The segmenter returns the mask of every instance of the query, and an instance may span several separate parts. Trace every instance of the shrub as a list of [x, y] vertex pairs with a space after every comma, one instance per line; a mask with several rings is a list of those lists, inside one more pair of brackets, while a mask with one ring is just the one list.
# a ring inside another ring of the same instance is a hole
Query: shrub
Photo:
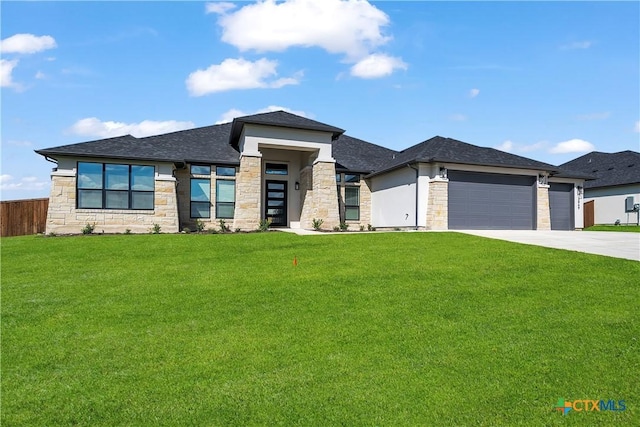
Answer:
[[92, 234], [95, 228], [95, 222], [93, 225], [88, 223], [81, 229], [82, 234], [86, 235], [88, 234]]
[[155, 223], [154, 224], [151, 230], [152, 232], [152, 234], [160, 234], [161, 230], [161, 226], [159, 224]]
[[375, 231], [375, 228], [370, 224], [367, 225], [367, 230], [370, 231]]
[[205, 231], [207, 231], [207, 233], [212, 234], [216, 234], [219, 232], [214, 228], [209, 228]]
[[339, 230], [342, 231], [347, 231], [350, 225], [345, 222], [341, 222], [339, 226]]
[[131, 229], [127, 228], [124, 233], [124, 234], [128, 235], [132, 234], [131, 231]]
[[361, 230], [359, 231], [364, 231], [365, 228], [364, 225], [360, 225], [359, 229]]
[[226, 222], [224, 219], [220, 219], [219, 222], [220, 231], [223, 233], [228, 231], [230, 230], [228, 226], [227, 227]]
[[191, 232], [190, 228], [186, 227], [184, 227], [182, 231], [184, 232], [182, 233], [189, 233]]
[[205, 228], [205, 224], [202, 220], [198, 219], [196, 221], [196, 231], [200, 233], [201, 232], [203, 232]]
[[318, 219], [314, 218], [312, 221], [312, 225], [313, 229], [317, 231], [320, 230], [323, 223], [324, 222], [323, 219]]
[[48, 235], [50, 237], [55, 237], [58, 235], [54, 232], [49, 232]]
[[236, 233], [240, 233], [241, 232], [241, 228], [236, 228], [235, 231]]
[[333, 231], [335, 232], [340, 231], [340, 227], [338, 226], [334, 226]]
[[258, 229], [260, 232], [264, 232], [268, 231], [272, 221], [269, 217], [268, 219], [263, 219], [259, 222], [259, 226]]

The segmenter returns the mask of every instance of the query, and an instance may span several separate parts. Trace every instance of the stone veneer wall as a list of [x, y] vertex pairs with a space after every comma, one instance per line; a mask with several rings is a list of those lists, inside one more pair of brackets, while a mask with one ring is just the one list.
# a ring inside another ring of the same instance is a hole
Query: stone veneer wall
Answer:
[[538, 184], [537, 191], [537, 219], [536, 230], [550, 230], [551, 228], [550, 218], [549, 189], [549, 185], [542, 185]]
[[318, 162], [313, 165], [312, 171], [313, 205], [313, 218], [323, 219], [323, 228], [332, 229], [340, 224], [340, 219], [338, 202], [335, 163], [329, 162]]
[[71, 234], [79, 234], [87, 224], [95, 225], [95, 234], [103, 231], [107, 233], [123, 233], [128, 229], [135, 233], [148, 233], [155, 224], [160, 224], [162, 232], [177, 232], [179, 225], [175, 178], [155, 178], [155, 210], [90, 209], [76, 209], [76, 181], [75, 172], [60, 171], [52, 173], [52, 183], [47, 220], [46, 233]]
[[258, 229], [261, 217], [261, 157], [243, 156], [241, 157], [239, 170], [236, 177], [236, 193], [235, 216], [233, 223], [233, 229], [250, 230], [254, 230]]
[[448, 181], [439, 179], [438, 180], [429, 181], [429, 186], [427, 214], [426, 230], [448, 230]]
[[[369, 185], [365, 179], [361, 177], [359, 185], [355, 185], [360, 189], [360, 220], [347, 220], [346, 223], [353, 227], [350, 229], [359, 229], [360, 225], [366, 227], [371, 224], [371, 191]], [[344, 218], [345, 208], [344, 202], [345, 202], [346, 193], [345, 188], [351, 185], [343, 184], [345, 185], [340, 185], [340, 193], [339, 206], [340, 218]]]

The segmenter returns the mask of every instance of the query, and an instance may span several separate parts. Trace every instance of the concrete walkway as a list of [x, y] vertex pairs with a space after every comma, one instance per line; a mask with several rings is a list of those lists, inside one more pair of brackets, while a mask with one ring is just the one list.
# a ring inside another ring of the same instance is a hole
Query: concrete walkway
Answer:
[[508, 230], [460, 230], [459, 232], [490, 238], [559, 249], [570, 250], [631, 260], [640, 261], [640, 233], [620, 232], [576, 231]]

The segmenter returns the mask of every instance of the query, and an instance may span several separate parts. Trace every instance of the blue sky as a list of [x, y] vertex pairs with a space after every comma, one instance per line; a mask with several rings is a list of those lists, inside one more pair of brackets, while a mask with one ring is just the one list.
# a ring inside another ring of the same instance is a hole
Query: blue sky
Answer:
[[391, 2], [289, 0], [277, 2], [1, 2], [1, 132], [2, 166], [0, 184], [2, 200], [48, 196], [51, 164], [32, 150], [130, 133], [138, 137], [229, 121], [235, 116], [281, 108], [348, 130], [348, 134], [398, 151], [436, 135], [503, 150], [558, 165], [593, 150], [609, 152], [640, 149], [640, 3], [632, 2]]

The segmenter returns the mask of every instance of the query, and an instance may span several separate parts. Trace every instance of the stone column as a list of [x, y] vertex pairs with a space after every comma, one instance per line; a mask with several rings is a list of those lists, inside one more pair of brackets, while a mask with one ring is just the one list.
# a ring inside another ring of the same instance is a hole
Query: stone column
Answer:
[[429, 186], [426, 229], [429, 230], [448, 230], [448, 180], [438, 179], [429, 181]]
[[549, 189], [549, 185], [538, 184], [537, 191], [537, 219], [536, 230], [551, 230], [550, 218]]
[[47, 214], [46, 233], [71, 232], [79, 230], [66, 230], [65, 226], [68, 218], [75, 212], [76, 204], [75, 171], [56, 171], [51, 174], [51, 189]]
[[261, 217], [261, 157], [242, 155], [240, 161], [239, 171], [236, 178], [236, 199], [233, 225], [233, 229], [239, 229], [248, 231], [258, 229]]
[[323, 228], [331, 229], [340, 224], [339, 208], [338, 203], [335, 163], [319, 161], [313, 165], [312, 173], [313, 203], [313, 218], [323, 219]]

